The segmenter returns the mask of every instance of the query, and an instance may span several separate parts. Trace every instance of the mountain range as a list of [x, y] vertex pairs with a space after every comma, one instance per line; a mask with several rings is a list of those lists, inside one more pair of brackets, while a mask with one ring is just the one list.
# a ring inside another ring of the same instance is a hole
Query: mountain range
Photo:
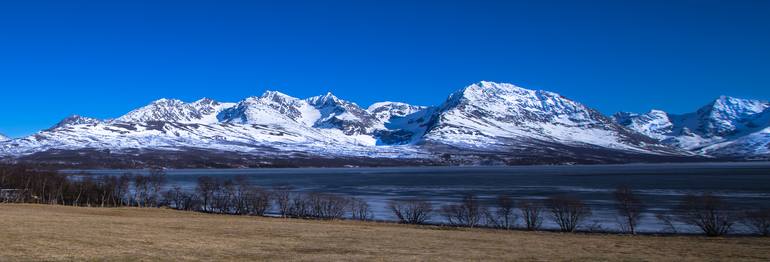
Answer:
[[743, 159], [767, 159], [770, 154], [770, 105], [767, 101], [751, 100], [722, 96], [712, 102], [692, 113], [682, 114], [670, 114], [660, 110], [652, 110], [643, 114], [630, 113], [624, 112], [615, 114], [613, 118], [617, 122], [631, 129], [655, 139], [666, 145], [687, 150], [699, 155], [728, 158]]
[[384, 166], [409, 165], [495, 165], [654, 162], [740, 160], [768, 159], [770, 152], [770, 103], [760, 101], [721, 97], [693, 113], [678, 115], [655, 110], [642, 114], [623, 112], [609, 117], [585, 105], [552, 92], [526, 89], [510, 84], [482, 81], [457, 90], [438, 106], [418, 106], [395, 102], [379, 102], [365, 108], [329, 93], [302, 100], [273, 90], [233, 103], [202, 99], [189, 103], [173, 99], [161, 99], [114, 119], [97, 119], [80, 116], [68, 117], [50, 128], [27, 137], [0, 141], [0, 157], [7, 162], [30, 162], [60, 165], [118, 167], [139, 167], [151, 165], [183, 167]]

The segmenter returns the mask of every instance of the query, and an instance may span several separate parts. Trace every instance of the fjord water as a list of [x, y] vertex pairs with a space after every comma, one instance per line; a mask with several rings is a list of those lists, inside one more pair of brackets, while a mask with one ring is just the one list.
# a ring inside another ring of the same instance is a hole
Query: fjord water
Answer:
[[[596, 224], [605, 229], [617, 228], [612, 193], [617, 186], [626, 185], [637, 191], [641, 198], [649, 207], [648, 212], [641, 221], [640, 230], [648, 232], [664, 231], [664, 226], [654, 218], [654, 213], [665, 213], [677, 204], [682, 197], [688, 194], [710, 193], [722, 197], [731, 204], [741, 209], [752, 208], [770, 208], [770, 162], [750, 162], [743, 163], [632, 164], [620, 165], [477, 167], [415, 167], [393, 168], [308, 168], [286, 169], [181, 169], [167, 170], [168, 186], [178, 185], [193, 191], [199, 176], [209, 176], [223, 179], [245, 176], [251, 183], [267, 188], [287, 185], [300, 192], [322, 192], [359, 197], [367, 200], [372, 206], [376, 219], [389, 220], [395, 219], [386, 207], [389, 200], [416, 198], [427, 199], [437, 205], [458, 201], [467, 193], [474, 193], [490, 205], [498, 195], [506, 194], [516, 199], [543, 199], [555, 195], [570, 195], [586, 201], [593, 208], [593, 214], [586, 225]], [[86, 172], [95, 175], [119, 175], [125, 173], [145, 174], [147, 170], [90, 170]], [[433, 222], [441, 222], [441, 217], [435, 214]], [[78, 173], [81, 171], [66, 171], [70, 173]], [[693, 229], [679, 228], [688, 231]]]

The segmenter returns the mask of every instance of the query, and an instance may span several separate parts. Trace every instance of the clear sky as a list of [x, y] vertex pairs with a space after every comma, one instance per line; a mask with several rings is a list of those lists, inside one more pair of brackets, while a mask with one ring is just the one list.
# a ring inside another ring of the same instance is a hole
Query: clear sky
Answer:
[[0, 1], [0, 132], [17, 138], [51, 126], [71, 113], [100, 118], [114, 118], [163, 96], [190, 101], [205, 97], [234, 102], [270, 88], [301, 98], [332, 91], [340, 97], [367, 106], [373, 102], [387, 100], [426, 105], [440, 104], [450, 92], [481, 80], [513, 83], [528, 88], [554, 91], [610, 114], [616, 111], [645, 111], [655, 107], [674, 113], [690, 112], [720, 95], [770, 100], [770, 1], [650, 1], [571, 1], [363, 1], [159, 1], [46, 1]]

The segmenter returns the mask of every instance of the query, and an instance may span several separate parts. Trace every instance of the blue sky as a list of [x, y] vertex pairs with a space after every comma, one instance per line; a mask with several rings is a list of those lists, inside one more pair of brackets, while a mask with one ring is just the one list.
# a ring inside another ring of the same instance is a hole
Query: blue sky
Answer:
[[164, 96], [189, 101], [204, 97], [233, 102], [271, 88], [301, 98], [332, 91], [342, 98], [367, 106], [374, 101], [388, 100], [427, 105], [440, 104], [450, 92], [481, 80], [508, 82], [528, 88], [554, 91], [610, 114], [616, 111], [644, 111], [655, 108], [677, 113], [691, 111], [721, 95], [770, 100], [770, 1], [337, 1], [0, 1], [0, 133], [18, 137], [46, 128], [72, 113], [99, 118], [113, 118]]

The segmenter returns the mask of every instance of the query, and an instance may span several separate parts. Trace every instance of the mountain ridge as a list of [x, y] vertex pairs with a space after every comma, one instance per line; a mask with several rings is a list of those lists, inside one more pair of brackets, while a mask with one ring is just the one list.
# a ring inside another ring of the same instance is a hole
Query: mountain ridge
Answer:
[[[553, 92], [527, 89], [512, 84], [480, 81], [453, 92], [439, 106], [417, 106], [396, 102], [377, 102], [366, 108], [328, 93], [303, 99], [290, 96], [278, 91], [266, 91], [260, 96], [248, 97], [238, 102], [220, 102], [205, 98], [190, 103], [174, 99], [159, 99], [110, 121], [71, 115], [53, 127], [30, 136], [0, 142], [0, 158], [14, 160], [76, 162], [79, 154], [106, 155], [113, 159], [131, 159], [135, 162], [147, 161], [144, 156], [168, 157], [152, 152], [164, 152], [180, 161], [184, 158], [220, 159], [224, 162], [253, 163], [242, 159], [251, 159], [260, 163], [284, 163], [289, 159], [321, 159], [343, 164], [347, 158], [351, 163], [375, 163], [460, 164], [527, 164], [608, 163], [700, 160], [721, 157], [752, 159], [765, 157], [770, 128], [763, 133], [762, 125], [770, 120], [766, 103], [723, 97], [691, 114], [681, 116], [654, 109], [646, 114], [619, 113], [609, 117], [590, 107]], [[698, 147], [684, 147], [695, 143], [671, 132], [703, 134], [713, 140]], [[725, 138], [725, 134], [754, 125], [756, 130], [731, 140]], [[208, 152], [194, 157], [184, 152]], [[695, 125], [691, 119], [704, 120]]]
[[767, 158], [770, 141], [764, 134], [770, 132], [770, 103], [762, 100], [743, 99], [726, 96], [720, 96], [704, 106], [691, 113], [679, 114], [671, 114], [661, 110], [652, 110], [643, 114], [639, 114], [623, 112], [613, 115], [613, 119], [618, 123], [628, 128], [647, 135], [663, 143], [699, 153], [704, 155], [755, 158]]

